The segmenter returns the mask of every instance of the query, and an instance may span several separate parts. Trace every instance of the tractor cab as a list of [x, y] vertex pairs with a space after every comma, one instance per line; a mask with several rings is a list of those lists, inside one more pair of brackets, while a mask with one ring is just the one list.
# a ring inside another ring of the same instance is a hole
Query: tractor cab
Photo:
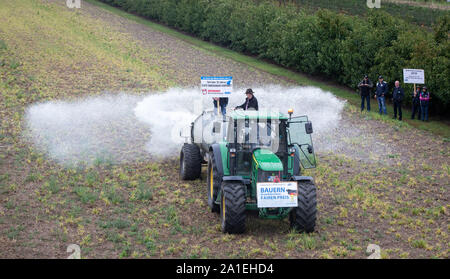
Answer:
[[303, 116], [291, 118], [279, 112], [265, 111], [249, 111], [237, 110], [229, 114], [227, 118], [227, 134], [224, 139], [230, 154], [229, 159], [230, 175], [238, 175], [249, 176], [251, 169], [253, 163], [257, 164], [261, 169], [269, 171], [279, 171], [285, 180], [290, 175], [298, 175], [300, 171], [300, 164], [305, 168], [311, 168], [315, 167], [315, 159], [311, 136], [312, 130], [312, 126], [307, 117]]
[[[315, 168], [316, 163], [311, 136], [312, 132], [312, 125], [306, 116], [292, 117], [292, 110], [288, 116], [277, 111], [251, 111], [235, 110], [224, 116], [218, 116], [212, 112], [205, 112], [194, 121], [191, 126], [191, 144], [185, 144], [180, 155], [180, 174], [183, 179], [194, 179], [200, 177], [201, 167], [201, 162], [207, 162], [207, 186], [208, 204], [213, 212], [221, 212], [222, 228], [224, 232], [235, 233], [243, 232], [245, 225], [236, 221], [244, 215], [246, 210], [257, 210], [261, 218], [280, 219], [290, 216], [291, 226], [310, 233], [314, 229], [315, 219], [315, 188], [312, 177], [301, 176], [301, 169]], [[186, 155], [194, 158], [194, 162], [187, 159]], [[225, 211], [228, 205], [231, 211]], [[238, 219], [229, 214], [238, 215]]]

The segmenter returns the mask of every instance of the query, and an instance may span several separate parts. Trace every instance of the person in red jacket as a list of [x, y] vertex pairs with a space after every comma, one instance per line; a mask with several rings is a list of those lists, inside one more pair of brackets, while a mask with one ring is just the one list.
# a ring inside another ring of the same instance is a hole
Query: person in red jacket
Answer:
[[428, 112], [430, 97], [430, 92], [427, 91], [427, 87], [425, 86], [422, 87], [422, 91], [420, 94], [420, 98], [419, 96], [420, 101], [421, 113], [421, 120], [424, 121], [428, 121]]

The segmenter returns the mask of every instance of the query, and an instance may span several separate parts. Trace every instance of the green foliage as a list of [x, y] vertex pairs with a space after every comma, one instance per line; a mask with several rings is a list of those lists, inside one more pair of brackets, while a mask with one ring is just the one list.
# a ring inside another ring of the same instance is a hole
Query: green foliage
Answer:
[[78, 186], [72, 191], [77, 194], [77, 195], [80, 199], [82, 203], [88, 203], [92, 204], [98, 199], [98, 195], [91, 190], [90, 188], [82, 186]]
[[0, 52], [2, 50], [6, 50], [7, 48], [7, 47], [6, 43], [2, 40], [0, 38]]
[[[436, 19], [448, 12], [443, 9], [432, 9], [427, 7], [423, 7], [415, 5], [402, 4], [384, 1], [382, 0], [380, 9], [377, 9], [385, 12], [396, 18], [400, 18], [417, 25], [430, 27], [435, 23]], [[293, 0], [296, 4], [309, 10], [310, 11], [314, 11], [320, 8], [324, 8], [356, 16], [364, 17], [372, 10], [367, 7], [367, 0], [341, 0], [337, 1], [323, 0]], [[437, 0], [424, 0], [423, 2], [432, 2], [436, 5]], [[440, 0], [444, 6], [446, 0]]]
[[[315, 9], [313, 14], [310, 9], [302, 9], [295, 4], [276, 5], [276, 1], [226, 0], [209, 1], [205, 0], [169, 0], [165, 1], [147, 0], [100, 0], [126, 10], [163, 23], [167, 25], [237, 51], [251, 54], [273, 61], [278, 64], [302, 72], [325, 76], [355, 89], [364, 74], [368, 74], [374, 82], [381, 73], [392, 88], [396, 79], [402, 81], [402, 68], [419, 68], [425, 70], [427, 86], [432, 95], [431, 112], [444, 113], [450, 111], [449, 48], [450, 16], [446, 14], [438, 19], [432, 19], [436, 23], [433, 28], [434, 32], [411, 25], [399, 16], [392, 16], [392, 11], [387, 9], [364, 9], [365, 18], [341, 14], [330, 10]], [[403, 6], [408, 13], [419, 9], [426, 18], [428, 9], [415, 7], [410, 9]], [[297, 1], [297, 4], [309, 3], [317, 8], [323, 2]], [[350, 8], [353, 1], [348, 0], [341, 3], [343, 9]], [[412, 92], [412, 85], [405, 85], [407, 96]], [[411, 100], [408, 96], [405, 101], [407, 105]]]

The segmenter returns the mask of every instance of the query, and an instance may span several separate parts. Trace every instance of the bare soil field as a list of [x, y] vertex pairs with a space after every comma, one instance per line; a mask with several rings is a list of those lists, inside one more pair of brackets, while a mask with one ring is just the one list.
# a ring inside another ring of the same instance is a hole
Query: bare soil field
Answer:
[[359, 108], [346, 104], [341, 119], [332, 132], [326, 135], [314, 135], [318, 167], [305, 173], [314, 177], [317, 186], [318, 216], [315, 233], [301, 234], [290, 230], [288, 220], [261, 220], [254, 216], [248, 216], [246, 233], [241, 235], [222, 234], [218, 215], [208, 211], [204, 168], [201, 179], [192, 182], [180, 181], [179, 176], [179, 162], [176, 156], [159, 160], [140, 160], [119, 164], [101, 161], [89, 166], [65, 167], [50, 159], [23, 136], [26, 108], [35, 103], [57, 100], [75, 100], [84, 97], [124, 91], [139, 97], [146, 91], [163, 91], [173, 87], [196, 87], [201, 75], [232, 75], [235, 83], [241, 87], [270, 84], [295, 85], [292, 81], [260, 71], [243, 64], [215, 55], [172, 37], [83, 1], [81, 9], [71, 10], [64, 6], [65, 1], [49, 0], [8, 0], [0, 2], [0, 155], [0, 258], [68, 258], [67, 247], [72, 243], [81, 246], [81, 258], [367, 258], [366, 248], [370, 244], [380, 245], [382, 258], [449, 258], [449, 226], [450, 144], [448, 140], [397, 121], [371, 113], [360, 113]]

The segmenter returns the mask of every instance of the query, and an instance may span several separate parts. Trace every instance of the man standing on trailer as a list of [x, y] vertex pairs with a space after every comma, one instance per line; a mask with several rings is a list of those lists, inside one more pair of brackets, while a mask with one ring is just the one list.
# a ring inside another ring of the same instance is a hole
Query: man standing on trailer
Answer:
[[245, 101], [242, 105], [236, 107], [235, 109], [239, 109], [240, 108], [244, 110], [258, 110], [258, 102], [256, 98], [255, 96], [254, 98], [254, 93], [252, 89], [248, 88], [245, 93], [247, 97]]

